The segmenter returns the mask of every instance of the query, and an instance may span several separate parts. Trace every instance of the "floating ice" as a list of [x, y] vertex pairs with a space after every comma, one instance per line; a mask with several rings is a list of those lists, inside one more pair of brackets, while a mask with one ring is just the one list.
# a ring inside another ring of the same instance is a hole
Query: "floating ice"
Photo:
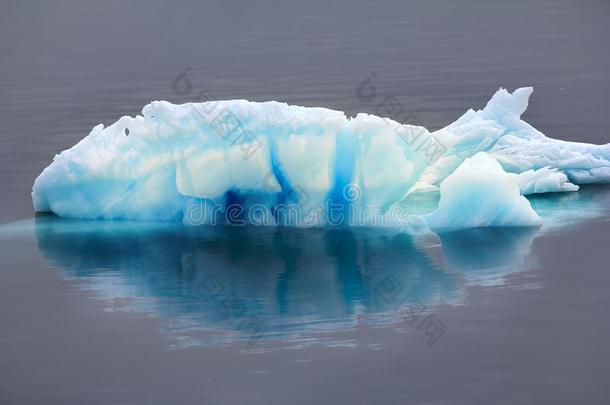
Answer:
[[610, 144], [600, 145], [563, 141], [549, 138], [519, 118], [527, 108], [529, 98], [534, 89], [530, 87], [516, 89], [512, 94], [504, 89], [498, 90], [483, 110], [478, 111], [470, 110], [452, 124], [434, 133], [433, 136], [445, 136], [454, 140], [445, 154], [426, 170], [420, 182], [437, 187], [464, 159], [480, 151], [487, 151], [497, 159], [506, 171], [519, 174], [530, 170], [539, 171], [529, 179], [536, 178], [536, 182], [542, 181], [538, 192], [534, 183], [524, 188], [524, 193], [572, 191], [576, 189], [575, 184], [596, 183], [610, 183]]
[[552, 169], [548, 167], [544, 167], [536, 170], [531, 169], [517, 175], [517, 181], [519, 185], [520, 191], [522, 195], [541, 193], [569, 191], [576, 191], [580, 188], [578, 186], [569, 182], [567, 176], [562, 172], [560, 172], [556, 169]]
[[432, 228], [465, 228], [499, 226], [536, 226], [542, 223], [541, 219], [532, 208], [528, 200], [520, 194], [519, 184], [516, 177], [505, 172], [497, 161], [491, 156], [484, 152], [480, 152], [472, 157], [467, 159], [451, 174], [441, 183], [440, 190], [441, 196], [438, 209], [426, 219]]
[[[328, 224], [330, 215], [351, 221], [356, 214], [366, 211], [369, 219], [384, 218], [409, 193], [449, 189], [441, 185], [467, 158], [485, 150], [509, 175], [523, 194], [577, 190], [577, 183], [610, 182], [610, 145], [591, 145], [550, 139], [519, 118], [527, 106], [532, 88], [520, 88], [512, 94], [501, 88], [482, 110], [468, 112], [448, 127], [432, 133], [422, 127], [400, 124], [389, 119], [363, 113], [349, 120], [343, 112], [320, 108], [309, 108], [274, 102], [257, 103], [244, 100], [214, 101], [176, 105], [163, 101], [152, 102], [143, 109], [142, 116], [124, 117], [105, 129], [101, 123], [76, 145], [57, 156], [35, 181], [32, 195], [35, 211], [49, 211], [68, 218], [159, 220], [211, 223], [218, 222], [311, 225]], [[501, 220], [482, 219], [477, 209], [465, 206], [463, 225], [521, 225], [525, 222], [506, 215]], [[436, 216], [435, 226], [441, 226], [443, 207], [452, 207], [451, 197], [443, 194], [441, 210]], [[465, 200], [463, 193], [449, 193]], [[491, 199], [490, 192], [477, 195]]]

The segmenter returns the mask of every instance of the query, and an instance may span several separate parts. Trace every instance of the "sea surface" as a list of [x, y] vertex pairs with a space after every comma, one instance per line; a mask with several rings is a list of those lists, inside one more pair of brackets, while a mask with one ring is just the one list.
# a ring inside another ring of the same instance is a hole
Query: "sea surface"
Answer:
[[610, 270], [610, 186], [589, 186], [574, 194], [532, 196], [531, 203], [545, 221], [541, 228], [478, 229], [440, 233], [408, 233], [393, 229], [308, 229], [256, 227], [184, 227], [180, 224], [66, 220], [33, 213], [30, 195], [33, 180], [56, 154], [76, 143], [99, 123], [110, 124], [123, 115], [135, 115], [151, 100], [190, 102], [205, 90], [219, 99], [271, 100], [388, 116], [387, 101], [400, 104], [399, 120], [438, 129], [452, 122], [469, 108], [481, 108], [499, 87], [535, 86], [525, 119], [550, 137], [581, 142], [610, 143], [610, 51], [610, 2], [603, 0], [532, 0], [280, 1], [109, 0], [103, 1], [0, 1], [0, 268], [0, 404], [379, 404], [605, 404], [610, 402], [610, 321]]

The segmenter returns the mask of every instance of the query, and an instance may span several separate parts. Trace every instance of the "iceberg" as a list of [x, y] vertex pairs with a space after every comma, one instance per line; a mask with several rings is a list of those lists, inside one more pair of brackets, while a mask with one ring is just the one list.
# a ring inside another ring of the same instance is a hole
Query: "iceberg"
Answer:
[[[435, 227], [521, 225], [538, 223], [539, 219], [514, 191], [522, 194], [576, 191], [579, 184], [610, 182], [610, 145], [595, 145], [550, 139], [521, 119], [533, 89], [528, 87], [509, 92], [499, 89], [482, 110], [470, 110], [449, 126], [434, 132], [420, 126], [401, 124], [390, 119], [368, 114], [348, 118], [343, 112], [322, 108], [301, 107], [278, 102], [252, 102], [245, 100], [210, 101], [177, 105], [164, 101], [150, 102], [137, 117], [124, 116], [110, 126], [98, 125], [80, 142], [55, 157], [34, 182], [32, 196], [35, 212], [51, 212], [64, 218], [172, 221], [182, 221], [189, 224], [217, 223], [312, 226], [337, 222], [364, 225], [381, 220], [386, 226], [404, 225], [404, 221], [396, 220], [395, 209], [408, 194], [441, 192], [439, 211], [431, 216], [420, 215], [421, 223], [431, 220]], [[490, 170], [500, 177], [482, 176], [480, 170]], [[481, 207], [489, 202], [489, 210], [497, 213], [496, 218]], [[456, 184], [465, 185], [456, 191]]]

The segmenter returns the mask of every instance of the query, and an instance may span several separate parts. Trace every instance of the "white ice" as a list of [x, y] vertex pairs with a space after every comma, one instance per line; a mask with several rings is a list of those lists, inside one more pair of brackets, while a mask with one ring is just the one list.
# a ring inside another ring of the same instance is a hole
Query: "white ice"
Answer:
[[441, 195], [438, 209], [426, 218], [431, 228], [463, 228], [501, 226], [536, 226], [542, 223], [541, 219], [531, 206], [529, 202], [520, 192], [519, 184], [516, 177], [505, 172], [498, 162], [490, 155], [484, 152], [480, 152], [472, 157], [468, 158], [452, 173], [441, 183], [440, 190]]
[[[409, 193], [443, 190], [442, 184], [468, 158], [483, 150], [506, 171], [523, 194], [574, 191], [579, 183], [610, 182], [610, 145], [593, 145], [550, 139], [519, 118], [527, 106], [533, 88], [520, 88], [512, 94], [501, 88], [481, 111], [470, 110], [450, 126], [431, 133], [423, 127], [403, 125], [389, 119], [366, 114], [348, 118], [341, 111], [293, 106], [273, 101], [261, 103], [243, 100], [213, 101], [176, 105], [163, 101], [155, 101], [144, 107], [141, 116], [123, 117], [106, 129], [101, 123], [76, 145], [58, 155], [35, 181], [32, 194], [35, 211], [49, 211], [68, 218], [190, 221], [188, 217], [195, 207], [211, 208], [200, 218], [209, 223], [233, 206], [244, 208], [232, 218], [249, 222], [244, 213], [254, 208], [258, 214], [272, 217], [272, 222], [300, 225], [298, 221], [278, 217], [278, 207], [321, 207], [327, 213], [330, 205], [343, 207], [346, 219], [354, 213], [351, 209], [375, 211], [382, 216]], [[480, 214], [474, 206], [463, 206], [464, 226], [522, 225], [523, 221], [508, 219], [490, 221], [477, 218]], [[447, 195], [441, 195], [442, 204], [434, 226], [440, 226], [442, 208], [453, 206]], [[496, 198], [488, 193], [478, 188], [477, 198]], [[324, 224], [328, 219], [316, 217], [310, 224]], [[465, 168], [459, 172], [473, 173]], [[523, 200], [511, 198], [512, 203]]]

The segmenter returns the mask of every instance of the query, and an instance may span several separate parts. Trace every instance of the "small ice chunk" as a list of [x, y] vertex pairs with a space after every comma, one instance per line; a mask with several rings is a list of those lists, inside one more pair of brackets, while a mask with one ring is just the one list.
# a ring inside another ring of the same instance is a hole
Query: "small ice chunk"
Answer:
[[529, 170], [517, 175], [517, 180], [522, 195], [526, 195], [539, 193], [564, 192], [576, 191], [580, 188], [578, 186], [569, 182], [567, 176], [563, 173], [549, 167], [545, 167], [537, 170]]
[[503, 226], [536, 226], [542, 223], [541, 219], [531, 206], [528, 200], [520, 194], [519, 185], [516, 177], [505, 172], [497, 161], [490, 155], [483, 151], [464, 161], [458, 168], [441, 183], [439, 208], [426, 218], [431, 228], [461, 228]]

